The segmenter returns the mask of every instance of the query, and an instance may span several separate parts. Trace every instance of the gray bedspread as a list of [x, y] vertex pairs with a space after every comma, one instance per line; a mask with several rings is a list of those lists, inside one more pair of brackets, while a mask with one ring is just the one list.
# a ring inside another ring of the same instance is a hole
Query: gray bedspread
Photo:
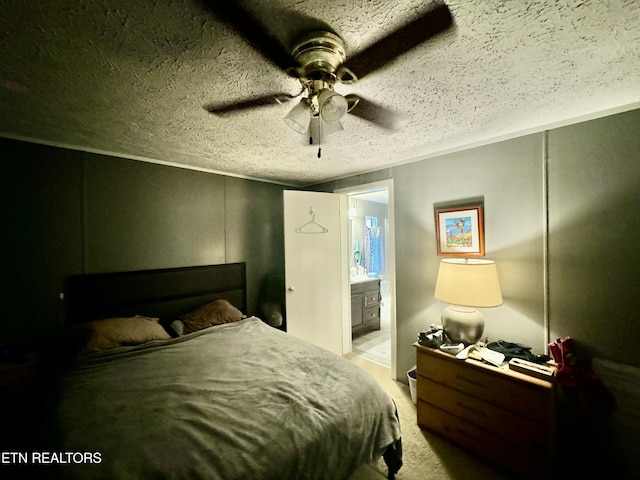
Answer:
[[99, 464], [70, 462], [57, 467], [62, 478], [156, 479], [327, 479], [345, 479], [361, 464], [378, 459], [387, 446], [401, 438], [393, 401], [368, 373], [344, 359], [273, 328], [253, 317], [238, 322], [214, 327], [171, 340], [153, 342], [137, 347], [122, 348], [81, 357], [63, 379], [56, 419], [59, 439], [58, 452], [98, 452]]

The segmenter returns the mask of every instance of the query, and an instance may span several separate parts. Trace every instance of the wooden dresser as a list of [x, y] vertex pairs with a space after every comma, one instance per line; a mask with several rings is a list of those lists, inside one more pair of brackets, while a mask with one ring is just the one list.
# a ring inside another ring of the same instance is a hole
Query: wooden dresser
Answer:
[[417, 418], [419, 426], [434, 432], [501, 469], [508, 471], [520, 478], [547, 478], [551, 477], [555, 416], [555, 390], [554, 383], [509, 370], [507, 366], [498, 368], [473, 359], [459, 360], [447, 353], [415, 344], [417, 351]]
[[351, 315], [352, 335], [358, 335], [373, 330], [380, 330], [380, 279], [366, 280], [368, 281], [355, 282], [351, 284]]

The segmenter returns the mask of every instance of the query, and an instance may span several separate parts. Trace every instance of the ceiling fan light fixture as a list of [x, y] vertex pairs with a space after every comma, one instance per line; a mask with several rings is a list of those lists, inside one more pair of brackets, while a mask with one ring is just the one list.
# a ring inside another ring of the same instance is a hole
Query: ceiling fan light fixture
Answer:
[[305, 134], [308, 129], [311, 116], [311, 106], [308, 98], [303, 98], [284, 118], [285, 123], [296, 132], [300, 134]]
[[318, 100], [318, 107], [323, 121], [330, 123], [335, 123], [342, 119], [348, 110], [348, 103], [345, 97], [330, 89], [323, 89], [318, 95], [317, 102]]
[[343, 124], [339, 121], [333, 122], [332, 123], [324, 121], [323, 119], [320, 119], [322, 135], [325, 137], [331, 136], [344, 130]]
[[332, 123], [326, 122], [318, 115], [314, 115], [311, 119], [308, 132], [309, 134], [311, 144], [319, 144], [321, 137], [324, 138], [329, 137], [344, 130], [343, 124], [339, 121]]

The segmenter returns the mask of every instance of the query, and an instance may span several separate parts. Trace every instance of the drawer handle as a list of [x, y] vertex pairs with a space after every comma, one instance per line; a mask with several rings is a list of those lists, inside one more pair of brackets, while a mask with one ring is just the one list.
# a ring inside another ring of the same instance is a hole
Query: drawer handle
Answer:
[[486, 388], [486, 387], [483, 383], [466, 378], [459, 375], [456, 375], [456, 378], [460, 380], [468, 383], [481, 388]]
[[481, 411], [481, 410], [458, 401], [458, 402], [455, 403], [462, 408], [467, 410], [471, 412], [482, 416], [486, 418], [486, 416], [485, 412]]

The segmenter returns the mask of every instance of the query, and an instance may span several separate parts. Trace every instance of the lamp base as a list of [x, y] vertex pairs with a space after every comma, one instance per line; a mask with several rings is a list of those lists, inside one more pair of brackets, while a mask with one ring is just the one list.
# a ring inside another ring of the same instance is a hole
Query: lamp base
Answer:
[[453, 305], [451, 305], [443, 310], [441, 317], [444, 332], [453, 343], [458, 343], [462, 342], [466, 345], [475, 344], [482, 336], [484, 329], [484, 318], [482, 313], [473, 308]]

